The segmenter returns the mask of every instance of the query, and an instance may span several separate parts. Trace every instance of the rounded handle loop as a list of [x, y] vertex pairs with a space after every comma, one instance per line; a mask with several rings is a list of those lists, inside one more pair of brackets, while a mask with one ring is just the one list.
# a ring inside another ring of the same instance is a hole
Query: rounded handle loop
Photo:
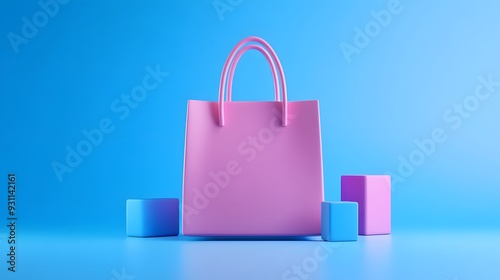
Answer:
[[[219, 98], [218, 102], [219, 120], [219, 125], [224, 127], [224, 106], [224, 95], [227, 83], [227, 101], [231, 100], [232, 81], [234, 76], [234, 71], [239, 60], [245, 52], [251, 49], [257, 50], [263, 54], [270, 65], [272, 70], [275, 87], [275, 99], [279, 101], [277, 75], [279, 75], [281, 92], [282, 98], [281, 97], [282, 109], [282, 125], [287, 127], [287, 115], [288, 115], [286, 82], [283, 69], [278, 57], [272, 48], [267, 42], [260, 38], [255, 36], [251, 36], [244, 39], [235, 46], [227, 58], [223, 68], [219, 88]], [[248, 43], [257, 43], [261, 45], [252, 44], [245, 46]], [[276, 75], [276, 65], [278, 73]], [[228, 80], [226, 84], [226, 79]]]
[[275, 93], [275, 101], [280, 101], [280, 90], [278, 82], [278, 76], [276, 67], [268, 51], [259, 45], [247, 45], [238, 51], [231, 64], [227, 80], [226, 98], [226, 102], [230, 102], [232, 95], [232, 86], [234, 75], [235, 69], [240, 59], [247, 50], [253, 49], [257, 50], [262, 53], [265, 57], [269, 65], [270, 65], [273, 76], [274, 87]]

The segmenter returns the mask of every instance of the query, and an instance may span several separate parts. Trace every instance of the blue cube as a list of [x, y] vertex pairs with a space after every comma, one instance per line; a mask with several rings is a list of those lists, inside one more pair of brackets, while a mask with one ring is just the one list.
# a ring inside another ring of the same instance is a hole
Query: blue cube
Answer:
[[128, 199], [126, 203], [126, 231], [128, 236], [139, 237], [175, 236], [179, 234], [179, 200], [175, 198], [160, 198], [156, 199]]
[[321, 209], [321, 236], [324, 241], [356, 241], [358, 237], [358, 206], [357, 202], [344, 202], [322, 202]]

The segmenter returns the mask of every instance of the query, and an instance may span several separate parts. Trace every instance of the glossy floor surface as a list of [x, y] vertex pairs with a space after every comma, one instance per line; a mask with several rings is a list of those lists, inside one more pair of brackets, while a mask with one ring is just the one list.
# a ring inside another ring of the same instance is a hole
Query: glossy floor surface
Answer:
[[317, 238], [278, 240], [245, 240], [241, 239], [223, 240], [184, 237], [154, 238], [128, 238], [123, 236], [103, 237], [26, 236], [19, 238], [15, 273], [8, 272], [6, 262], [2, 261], [0, 279], [73, 279], [137, 280], [158, 279], [362, 279], [500, 279], [500, 232], [407, 232], [396, 232], [389, 236], [360, 236], [358, 242], [332, 243], [324, 242]]

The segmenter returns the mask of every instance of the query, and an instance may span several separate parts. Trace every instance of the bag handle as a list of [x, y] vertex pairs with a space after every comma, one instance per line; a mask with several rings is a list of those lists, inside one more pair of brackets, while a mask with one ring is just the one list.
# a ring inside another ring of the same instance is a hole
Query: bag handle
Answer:
[[[244, 39], [235, 46], [229, 55], [224, 65], [219, 86], [219, 98], [218, 102], [219, 120], [219, 125], [224, 127], [224, 95], [226, 87], [226, 81], [229, 66], [231, 65], [229, 74], [230, 78], [228, 82], [228, 101], [230, 101], [230, 92], [232, 85], [232, 81], [236, 65], [243, 53], [251, 49], [255, 49], [263, 54], [273, 70], [273, 78], [275, 85], [275, 96], [277, 93], [276, 89], [278, 88], [277, 79], [274, 75], [274, 64], [276, 64], [278, 71], [281, 84], [282, 106], [282, 125], [287, 127], [287, 94], [285, 76], [282, 66], [276, 54], [272, 48], [267, 42], [260, 38], [255, 36], [251, 36]], [[262, 46], [252, 44], [242, 48], [244, 45], [251, 42], [261, 44]], [[234, 58], [238, 55], [237, 59]]]
[[228, 75], [227, 80], [226, 98], [226, 102], [230, 102], [232, 97], [232, 85], [235, 69], [240, 59], [247, 50], [253, 49], [257, 50], [262, 53], [265, 57], [269, 65], [270, 65], [273, 76], [274, 87], [275, 95], [275, 101], [280, 101], [280, 90], [278, 82], [278, 76], [275, 64], [272, 59], [269, 53], [266, 49], [259, 45], [247, 45], [238, 51], [231, 64]]

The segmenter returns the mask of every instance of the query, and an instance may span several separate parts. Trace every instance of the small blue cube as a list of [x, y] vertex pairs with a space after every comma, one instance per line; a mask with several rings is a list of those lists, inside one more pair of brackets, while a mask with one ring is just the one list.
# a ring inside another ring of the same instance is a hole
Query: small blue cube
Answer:
[[358, 237], [358, 202], [348, 202], [344, 201], [342, 202], [322, 202], [321, 209], [321, 236], [324, 241], [356, 241]]
[[171, 236], [175, 236], [179, 234], [179, 200], [175, 198], [160, 198], [156, 199], [128, 199], [126, 203], [126, 231], [128, 236], [137, 237], [148, 237]]

